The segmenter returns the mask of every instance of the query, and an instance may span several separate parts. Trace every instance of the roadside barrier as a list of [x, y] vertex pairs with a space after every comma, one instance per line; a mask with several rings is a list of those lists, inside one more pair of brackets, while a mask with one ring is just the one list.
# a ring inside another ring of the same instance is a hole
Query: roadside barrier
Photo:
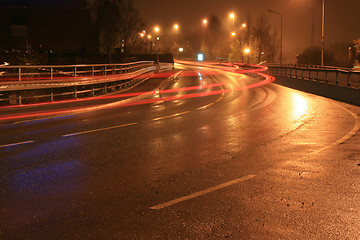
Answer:
[[140, 76], [145, 73], [154, 71], [156, 68], [153, 61], [143, 61], [134, 63], [118, 64], [73, 65], [33, 66], [0, 66], [0, 106], [13, 105], [20, 105], [26, 103], [50, 101], [58, 101], [66, 99], [77, 99], [79, 98], [107, 94], [129, 88], [143, 80]]
[[321, 82], [358, 89], [360, 88], [360, 71], [355, 71], [352, 69], [346, 69], [331, 67], [325, 67], [305, 65], [268, 65], [268, 70], [270, 74], [294, 78], [314, 81]]

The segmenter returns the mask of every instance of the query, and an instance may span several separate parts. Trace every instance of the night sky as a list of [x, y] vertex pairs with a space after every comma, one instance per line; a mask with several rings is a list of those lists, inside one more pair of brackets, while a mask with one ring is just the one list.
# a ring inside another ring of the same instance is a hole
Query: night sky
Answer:
[[[158, 24], [163, 29], [169, 29], [174, 23], [178, 23], [182, 28], [186, 28], [191, 30], [200, 29], [201, 25], [201, 19], [215, 15], [219, 16], [224, 24], [230, 24], [229, 13], [232, 12], [236, 13], [236, 19], [240, 22], [245, 22], [249, 13], [254, 20], [262, 13], [268, 15], [272, 25], [278, 27], [278, 33], [280, 33], [280, 20], [279, 16], [268, 13], [267, 9], [272, 9], [282, 14], [284, 27], [283, 33], [284, 49], [286, 53], [291, 51], [291, 55], [299, 53], [305, 48], [311, 45], [311, 32], [313, 20], [313, 16], [312, 12], [315, 12], [315, 23], [314, 44], [320, 47], [321, 41], [321, 18], [322, 0], [180, 0], [133, 0], [136, 8], [138, 9], [141, 17], [146, 23], [149, 29]], [[325, 0], [326, 8], [326, 21], [325, 40], [326, 46], [336, 42], [343, 43], [349, 43], [356, 39], [360, 39], [360, 0]], [[58, 7], [70, 6], [74, 7], [84, 5], [85, 0], [0, 0], [0, 5], [6, 3], [24, 3], [36, 6]]]
[[[233, 10], [236, 14], [238, 20], [245, 19], [248, 12], [254, 18], [262, 13], [268, 14], [270, 22], [279, 28], [278, 32], [280, 33], [280, 17], [276, 15], [268, 13], [268, 9], [270, 8], [282, 14], [284, 27], [284, 49], [287, 51], [293, 51], [298, 52], [309, 46], [311, 42], [311, 33], [313, 18], [311, 12], [313, 8], [315, 12], [315, 27], [314, 44], [320, 46], [321, 42], [321, 18], [322, 0], [184, 0], [178, 1], [170, 0], [166, 1], [162, 0], [134, 0], [135, 5], [139, 11], [141, 16], [150, 27], [156, 24], [169, 27], [176, 22], [189, 29], [200, 27], [202, 18], [211, 16], [213, 14], [223, 18], [223, 24], [229, 24], [229, 19], [228, 14]], [[326, 18], [326, 44], [337, 42], [351, 42], [356, 39], [360, 38], [360, 0], [325, 0]]]

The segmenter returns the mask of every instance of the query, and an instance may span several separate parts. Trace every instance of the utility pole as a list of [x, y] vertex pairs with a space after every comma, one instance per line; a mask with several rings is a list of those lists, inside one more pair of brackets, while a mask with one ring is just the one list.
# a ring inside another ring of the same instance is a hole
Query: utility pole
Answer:
[[315, 17], [316, 11], [315, 9], [311, 9], [310, 11], [312, 16], [311, 31], [311, 36], [310, 43], [311, 45], [309, 46], [314, 46], [314, 42], [315, 26]]
[[321, 56], [321, 65], [323, 68], [324, 64], [324, 44], [325, 46], [324, 42], [325, 26], [325, 0], [323, 0], [322, 7], [322, 39]]

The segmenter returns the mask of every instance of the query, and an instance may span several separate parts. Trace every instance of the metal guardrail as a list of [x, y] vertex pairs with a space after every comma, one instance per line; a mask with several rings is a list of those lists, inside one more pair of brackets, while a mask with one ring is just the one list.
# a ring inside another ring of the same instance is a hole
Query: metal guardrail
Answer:
[[46, 80], [63, 80], [67, 79], [80, 80], [76, 78], [87, 77], [102, 76], [113, 75], [131, 72], [154, 65], [152, 61], [143, 61], [139, 62], [120, 64], [105, 64], [83, 65], [51, 65], [31, 66], [6, 66], [4, 65], [0, 66], [0, 84], [3, 82], [23, 81]]
[[59, 101], [69, 99], [76, 99], [86, 97], [91, 97], [116, 92], [131, 87], [144, 79], [136, 77], [146, 72], [157, 70], [160, 67], [155, 67], [152, 61], [139, 62], [124, 64], [83, 65], [43, 66], [0, 66], [0, 75], [0, 106], [15, 105], [19, 105], [29, 103], [49, 101]]
[[338, 69], [343, 70], [354, 71], [354, 69], [352, 68], [346, 68], [330, 66], [310, 65], [312, 64], [283, 64], [281, 65], [277, 63], [267, 63], [263, 65], [265, 65], [269, 67], [288, 67], [299, 68], [316, 69], [324, 69], [322, 70], [328, 69], [333, 70]]
[[312, 65], [267, 65], [269, 73], [273, 75], [285, 76], [288, 77], [309, 80], [321, 82], [354, 88], [359, 89], [360, 87], [360, 72], [352, 69], [347, 69], [332, 67], [323, 67]]

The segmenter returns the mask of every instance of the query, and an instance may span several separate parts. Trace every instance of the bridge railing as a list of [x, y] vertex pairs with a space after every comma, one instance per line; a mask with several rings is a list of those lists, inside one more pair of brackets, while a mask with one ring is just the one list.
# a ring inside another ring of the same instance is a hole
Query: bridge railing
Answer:
[[269, 73], [273, 75], [285, 76], [288, 77], [321, 82], [354, 88], [360, 89], [360, 71], [356, 71], [353, 69], [340, 68], [332, 67], [324, 67], [313, 65], [281, 65], [272, 65], [267, 65]]
[[0, 66], [0, 106], [17, 105], [52, 101], [57, 101], [90, 97], [113, 93], [127, 89], [143, 81], [147, 73], [170, 68], [169, 66], [155, 65], [153, 61], [138, 62], [122, 64], [106, 64], [84, 65], [23, 66]]
[[142, 61], [138, 62], [121, 64], [104, 64], [82, 65], [45, 65], [37, 66], [33, 65], [27, 66], [0, 66], [0, 84], [3, 82], [11, 82], [32, 81], [67, 80], [80, 80], [85, 77], [92, 77], [114, 75], [132, 72], [148, 67], [153, 66], [153, 61]]

